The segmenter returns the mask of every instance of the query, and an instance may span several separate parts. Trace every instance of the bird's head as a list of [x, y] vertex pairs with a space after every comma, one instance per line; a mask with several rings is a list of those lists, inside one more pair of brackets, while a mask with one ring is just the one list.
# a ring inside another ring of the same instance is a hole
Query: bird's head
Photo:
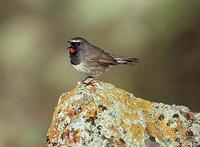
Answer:
[[78, 49], [86, 43], [88, 42], [84, 39], [80, 37], [75, 37], [71, 39], [67, 42], [70, 43], [71, 47], [75, 48], [73, 49]]

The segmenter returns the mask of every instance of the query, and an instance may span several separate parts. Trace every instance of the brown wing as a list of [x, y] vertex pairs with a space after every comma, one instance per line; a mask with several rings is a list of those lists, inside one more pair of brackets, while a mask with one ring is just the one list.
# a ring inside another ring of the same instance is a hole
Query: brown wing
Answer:
[[119, 63], [114, 59], [114, 58], [109, 55], [111, 54], [101, 49], [97, 48], [94, 50], [90, 52], [92, 52], [88, 58], [88, 61], [95, 62], [101, 65], [106, 65], [104, 66], [109, 65], [115, 65]]

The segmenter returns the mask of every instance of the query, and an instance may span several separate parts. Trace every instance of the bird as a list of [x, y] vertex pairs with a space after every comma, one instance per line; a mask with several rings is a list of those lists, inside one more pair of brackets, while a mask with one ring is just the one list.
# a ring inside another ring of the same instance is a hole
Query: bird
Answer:
[[[74, 37], [66, 42], [70, 43], [70, 47], [68, 47], [69, 53], [70, 62], [73, 67], [74, 68], [78, 71], [83, 73], [87, 76], [86, 77], [82, 82], [86, 84], [91, 84], [94, 80], [98, 78], [106, 71], [111, 67], [113, 66], [122, 64], [127, 65], [132, 64], [139, 63], [139, 58], [128, 57], [118, 56], [113, 54], [94, 45], [85, 39], [81, 37]], [[91, 79], [88, 82], [87, 79]]]

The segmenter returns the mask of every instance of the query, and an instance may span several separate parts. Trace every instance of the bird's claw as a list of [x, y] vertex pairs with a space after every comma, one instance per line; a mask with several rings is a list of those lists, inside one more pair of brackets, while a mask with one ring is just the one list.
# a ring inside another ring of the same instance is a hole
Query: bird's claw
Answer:
[[86, 85], [85, 86], [85, 87], [90, 85], [93, 86], [94, 86], [94, 82], [95, 78], [90, 76], [87, 77], [81, 82]]

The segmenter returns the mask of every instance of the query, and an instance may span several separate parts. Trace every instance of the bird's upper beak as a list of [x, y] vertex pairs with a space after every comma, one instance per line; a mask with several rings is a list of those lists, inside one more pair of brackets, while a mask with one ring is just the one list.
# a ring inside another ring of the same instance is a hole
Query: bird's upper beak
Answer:
[[73, 42], [70, 40], [66, 41], [71, 44]]
[[[70, 40], [66, 41], [71, 45], [72, 41]], [[68, 50], [71, 46], [68, 46], [70, 47], [67, 47]]]

